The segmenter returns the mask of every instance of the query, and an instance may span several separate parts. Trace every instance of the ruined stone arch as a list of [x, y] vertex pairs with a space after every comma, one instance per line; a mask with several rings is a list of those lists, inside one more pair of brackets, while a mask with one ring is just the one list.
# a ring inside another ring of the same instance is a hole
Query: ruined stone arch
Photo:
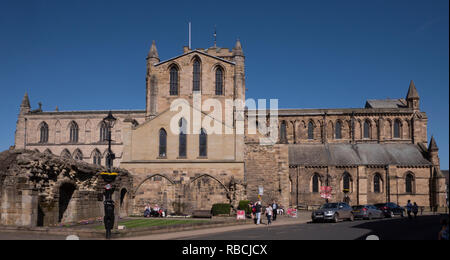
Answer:
[[188, 210], [192, 211], [197, 210], [211, 210], [213, 204], [220, 203], [231, 203], [230, 193], [228, 189], [221, 181], [214, 177], [208, 174], [202, 174], [196, 177], [187, 185], [186, 196], [189, 200]]
[[129, 192], [133, 198], [133, 214], [138, 215], [142, 215], [147, 204], [153, 205], [157, 204], [167, 210], [169, 214], [176, 212], [176, 194], [177, 188], [175, 182], [167, 176], [163, 174], [152, 174], [141, 181], [132, 192]]
[[175, 184], [174, 181], [173, 181], [167, 176], [163, 174], [155, 174], [151, 175], [147, 177], [142, 181], [138, 184], [134, 190], [134, 193], [136, 193], [142, 185], [143, 184], [149, 180], [153, 178], [158, 176], [166, 179], [172, 184]]

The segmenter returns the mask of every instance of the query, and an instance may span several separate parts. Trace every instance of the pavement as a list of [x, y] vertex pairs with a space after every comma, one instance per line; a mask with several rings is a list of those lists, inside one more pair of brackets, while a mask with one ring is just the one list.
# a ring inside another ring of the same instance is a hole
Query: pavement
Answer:
[[[132, 237], [120, 238], [117, 240], [176, 240], [196, 237], [201, 236], [207, 236], [213, 234], [219, 237], [223, 233], [241, 231], [245, 230], [246, 231], [256, 229], [263, 230], [268, 228], [267, 222], [267, 218], [262, 218], [263, 224], [258, 225], [251, 223], [251, 224], [232, 226], [213, 228], [195, 230], [178, 232], [159, 234], [155, 234], [139, 236]], [[277, 220], [272, 223], [269, 227], [278, 227], [292, 225], [302, 224], [311, 221], [311, 212], [299, 212], [297, 218], [288, 217], [287, 215], [282, 216], [278, 216]]]

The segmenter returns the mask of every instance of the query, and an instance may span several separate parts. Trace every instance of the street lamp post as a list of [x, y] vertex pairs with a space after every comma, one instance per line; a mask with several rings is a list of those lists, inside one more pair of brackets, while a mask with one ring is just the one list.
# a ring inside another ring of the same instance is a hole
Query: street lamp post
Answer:
[[114, 221], [115, 215], [114, 210], [115, 206], [114, 202], [112, 198], [112, 194], [114, 193], [114, 188], [112, 183], [114, 182], [117, 175], [117, 173], [112, 172], [113, 162], [115, 158], [115, 154], [111, 151], [111, 130], [114, 126], [117, 119], [113, 116], [111, 110], [107, 116], [103, 120], [108, 130], [108, 150], [107, 154], [106, 159], [107, 172], [101, 173], [102, 179], [106, 182], [104, 194], [105, 198], [104, 205], [105, 216], [104, 217], [104, 222], [106, 233], [106, 239], [111, 239], [111, 231], [114, 226]]

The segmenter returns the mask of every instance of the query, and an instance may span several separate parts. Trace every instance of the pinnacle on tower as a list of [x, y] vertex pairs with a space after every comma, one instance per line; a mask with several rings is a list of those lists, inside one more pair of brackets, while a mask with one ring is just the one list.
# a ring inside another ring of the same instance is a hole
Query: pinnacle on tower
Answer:
[[233, 54], [236, 56], [244, 56], [241, 44], [239, 39], [237, 39], [235, 47], [233, 49]]
[[31, 108], [29, 98], [27, 92], [26, 92], [23, 98], [21, 105], [21, 107], [26, 108]]
[[419, 99], [419, 96], [414, 83], [412, 79], [411, 81], [407, 95], [406, 99], [408, 100], [413, 99]]
[[432, 136], [431, 139], [428, 149], [428, 151], [438, 151], [439, 149], [434, 138], [434, 136]]
[[152, 43], [152, 45], [148, 54], [147, 59], [154, 58], [152, 59], [157, 59], [159, 62], [159, 57], [155, 42], [154, 40]]

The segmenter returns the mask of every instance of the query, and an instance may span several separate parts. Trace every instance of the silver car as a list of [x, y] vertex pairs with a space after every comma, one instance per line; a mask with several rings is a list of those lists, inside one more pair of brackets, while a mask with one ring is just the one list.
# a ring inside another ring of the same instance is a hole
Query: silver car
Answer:
[[375, 207], [376, 206], [370, 205], [360, 205], [356, 206], [353, 206], [353, 213], [355, 218], [368, 219], [370, 220], [374, 218], [384, 218], [384, 214], [383, 211], [380, 210]]
[[339, 220], [346, 219], [352, 221], [354, 220], [353, 209], [347, 203], [339, 202], [337, 203], [327, 203], [321, 206], [319, 209], [312, 212], [312, 220], [313, 222], [329, 220], [335, 222], [335, 223], [339, 221]]

